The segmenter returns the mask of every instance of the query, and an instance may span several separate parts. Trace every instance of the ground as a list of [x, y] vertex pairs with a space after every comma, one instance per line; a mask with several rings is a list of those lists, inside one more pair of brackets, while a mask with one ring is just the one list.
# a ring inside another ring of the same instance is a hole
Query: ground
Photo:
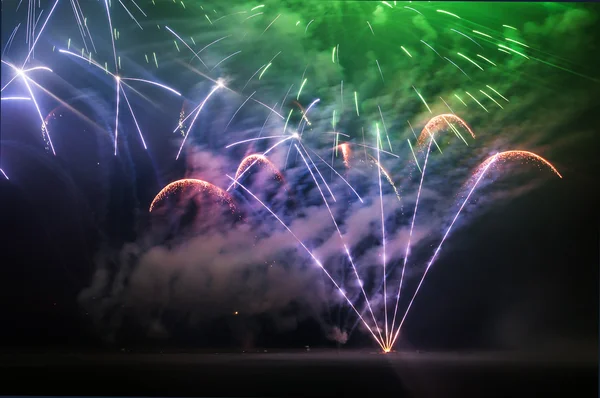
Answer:
[[557, 392], [564, 396], [598, 396], [598, 368], [596, 352], [585, 356], [548, 356], [499, 353], [436, 353], [410, 352], [385, 354], [366, 351], [333, 351], [319, 350], [288, 352], [263, 352], [252, 353], [154, 353], [86, 354], [82, 353], [0, 354], [0, 372], [5, 380], [0, 389], [2, 394], [50, 395], [155, 396], [323, 396], [462, 397], [555, 396]]

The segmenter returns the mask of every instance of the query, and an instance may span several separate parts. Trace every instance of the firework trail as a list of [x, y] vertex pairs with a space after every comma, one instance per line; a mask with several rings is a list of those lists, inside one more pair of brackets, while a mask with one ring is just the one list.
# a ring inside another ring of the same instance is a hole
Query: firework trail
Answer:
[[324, 267], [324, 266], [288, 226], [284, 221], [280, 218], [263, 202], [247, 188], [236, 180], [228, 175], [226, 176], [232, 180], [232, 183], [237, 183], [246, 192], [250, 195], [268, 211], [298, 242], [305, 250], [316, 264], [325, 274], [344, 298], [357, 315], [363, 324], [367, 329], [378, 344], [383, 349], [382, 343], [375, 334], [373, 330], [365, 320], [362, 315], [357, 309], [352, 302], [331, 275]]
[[425, 143], [428, 136], [433, 135], [442, 130], [445, 125], [449, 127], [454, 131], [451, 122], [458, 124], [468, 131], [472, 138], [475, 139], [475, 134], [465, 121], [461, 118], [454, 114], [440, 114], [430, 119], [427, 123], [423, 129], [420, 134], [417, 142], [420, 147]]
[[430, 268], [441, 250], [442, 246], [463, 209], [468, 202], [478, 185], [492, 165], [499, 161], [522, 160], [531, 160], [542, 164], [550, 168], [551, 171], [562, 179], [562, 176], [552, 164], [542, 157], [529, 151], [513, 150], [495, 154], [484, 161], [476, 170], [473, 177], [474, 181], [467, 195], [446, 231], [429, 262], [428, 262], [424, 272], [404, 314], [392, 341], [391, 344], [393, 346], [404, 322]]

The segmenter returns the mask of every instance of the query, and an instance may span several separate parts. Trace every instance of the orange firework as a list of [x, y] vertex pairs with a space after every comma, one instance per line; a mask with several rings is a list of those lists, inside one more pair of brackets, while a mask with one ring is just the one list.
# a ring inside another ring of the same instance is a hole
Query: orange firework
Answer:
[[471, 129], [464, 120], [457, 116], [453, 114], [441, 114], [430, 119], [425, 126], [419, 136], [417, 143], [419, 145], [423, 145], [426, 141], [429, 136], [429, 132], [433, 135], [439, 131], [446, 126], [452, 129], [454, 129], [450, 123], [454, 122], [458, 124], [468, 131], [473, 138], [475, 138], [475, 135]]
[[152, 212], [156, 205], [170, 196], [183, 190], [189, 188], [207, 192], [219, 198], [227, 203], [232, 211], [235, 211], [235, 206], [229, 194], [220, 188], [208, 182], [197, 179], [182, 179], [173, 182], [164, 187], [154, 198], [148, 210]]
[[511, 150], [509, 151], [501, 152], [486, 159], [478, 168], [475, 173], [477, 176], [481, 171], [486, 169], [490, 163], [494, 162], [505, 161], [509, 161], [520, 160], [524, 162], [528, 162], [532, 161], [537, 163], [542, 164], [550, 168], [558, 177], [562, 178], [562, 175], [558, 171], [549, 161], [542, 157], [532, 152], [520, 150]]
[[277, 181], [284, 182], [283, 176], [278, 169], [268, 158], [261, 154], [251, 154], [244, 158], [240, 163], [236, 172], [235, 177], [235, 182], [251, 167], [256, 163], [260, 163], [264, 165], [273, 172]]
[[342, 153], [344, 165], [348, 168], [350, 167], [350, 163], [351, 149], [348, 143], [343, 143], [339, 145], [338, 146]]

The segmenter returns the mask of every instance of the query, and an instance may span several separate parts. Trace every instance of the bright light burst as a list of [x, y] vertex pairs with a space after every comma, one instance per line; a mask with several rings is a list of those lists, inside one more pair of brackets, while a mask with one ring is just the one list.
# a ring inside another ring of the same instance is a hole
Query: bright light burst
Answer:
[[[499, 91], [487, 84], [489, 74], [505, 66], [498, 58], [505, 58], [498, 51], [524, 62], [541, 61], [534, 57], [535, 50], [527, 44], [531, 42], [518, 36], [505, 37], [497, 31], [504, 27], [516, 36], [518, 29], [509, 25], [485, 27], [467, 19], [468, 13], [463, 13], [464, 18], [453, 12], [418, 3], [410, 6], [397, 6], [396, 2], [382, 1], [379, 12], [387, 13], [390, 19], [407, 24], [416, 24], [428, 19], [439, 31], [435, 36], [445, 31], [452, 40], [460, 40], [464, 46], [460, 50], [448, 49], [442, 40], [434, 41], [424, 36], [410, 42], [410, 37], [402, 38], [403, 44], [396, 43], [392, 50], [401, 54], [403, 60], [415, 71], [426, 56], [432, 57], [443, 66], [451, 69], [458, 82], [455, 90], [436, 94], [431, 88], [412, 80], [411, 74], [402, 77], [409, 82], [404, 94], [412, 100], [412, 105], [429, 118], [418, 138], [409, 120], [408, 123], [416, 140], [413, 149], [412, 136], [392, 121], [386, 126], [382, 107], [369, 97], [368, 86], [376, 84], [365, 79], [368, 84], [346, 82], [350, 87], [344, 96], [344, 81], [335, 74], [342, 74], [344, 68], [355, 61], [350, 48], [345, 52], [343, 43], [340, 57], [340, 39], [335, 37], [323, 45], [327, 48], [324, 59], [328, 68], [335, 68], [335, 73], [327, 70], [320, 64], [305, 64], [303, 60], [293, 59], [293, 64], [301, 64], [304, 72], [285, 78], [282, 70], [293, 56], [286, 53], [288, 48], [281, 48], [266, 55], [272, 48], [278, 25], [287, 24], [286, 29], [297, 32], [297, 37], [304, 41], [314, 31], [321, 28], [319, 19], [308, 19], [291, 24], [288, 18], [280, 18], [283, 14], [268, 5], [261, 4], [242, 10], [234, 7], [222, 16], [215, 8], [211, 14], [201, 5], [195, 5], [188, 10], [184, 2], [172, 2], [186, 13], [196, 13], [200, 21], [193, 31], [166, 26], [157, 20], [156, 30], [161, 31], [178, 53], [189, 50], [192, 56], [176, 65], [185, 67], [192, 71], [203, 81], [210, 82], [212, 87], [203, 89], [204, 99], [186, 115], [182, 107], [181, 114], [173, 116], [175, 121], [179, 115], [179, 122], [174, 131], [180, 130], [182, 137], [175, 159], [179, 159], [186, 143], [191, 135], [201, 112], [214, 94], [214, 101], [228, 98], [225, 94], [234, 93], [245, 98], [239, 106], [234, 104], [235, 112], [226, 115], [227, 124], [219, 133], [227, 137], [228, 156], [232, 156], [239, 147], [264, 145], [268, 148], [248, 150], [242, 155], [234, 177], [226, 176], [232, 181], [225, 190], [204, 180], [188, 178], [177, 180], [165, 186], [155, 197], [149, 207], [151, 213], [167, 199], [185, 191], [203, 194], [217, 201], [224, 201], [233, 212], [237, 209], [236, 198], [241, 192], [249, 195], [264, 208], [293, 236], [315, 264], [321, 269], [354, 312], [356, 316], [384, 353], [392, 351], [413, 303], [431, 266], [439, 256], [441, 248], [461, 213], [484, 177], [493, 166], [498, 167], [507, 162], [528, 162], [549, 168], [557, 177], [563, 177], [550, 162], [535, 153], [522, 150], [507, 151], [495, 154], [480, 164], [466, 184], [467, 194], [428, 263], [417, 287], [404, 312], [399, 305], [409, 259], [422, 191], [429, 163], [431, 170], [432, 146], [437, 149], [441, 157], [445, 156], [438, 142], [440, 132], [451, 132], [468, 147], [467, 133], [473, 139], [477, 138], [470, 126], [452, 108], [478, 112], [488, 116], [495, 112], [505, 111], [512, 104], [504, 86]], [[262, 165], [291, 191], [295, 187], [288, 187], [283, 170], [294, 165], [310, 177], [310, 184], [316, 187], [323, 205], [327, 210], [337, 234], [340, 252], [352, 269], [356, 284], [360, 286], [359, 299], [351, 298], [344, 286], [345, 281], [336, 280], [336, 275], [326, 269], [326, 262], [318, 259], [314, 253], [292, 230], [284, 219], [267, 203], [259, 198], [244, 182], [244, 176], [257, 164]], [[94, 23], [99, 22], [102, 28], [97, 31], [90, 28], [84, 9], [89, 17], [93, 14], [86, 3], [76, 0], [69, 0], [77, 31], [81, 37], [81, 53], [69, 49], [78, 47], [68, 39], [67, 49], [59, 49], [58, 53], [77, 59], [110, 76], [114, 85], [115, 111], [110, 123], [114, 126], [114, 155], [118, 154], [118, 141], [121, 122], [120, 109], [124, 100], [144, 148], [148, 147], [129, 98], [127, 92], [135, 92], [141, 95], [134, 87], [137, 82], [157, 87], [180, 97], [186, 97], [178, 91], [155, 80], [125, 76], [120, 57], [130, 58], [130, 54], [119, 49], [120, 30], [113, 24], [125, 15], [146, 33], [156, 27], [139, 19], [149, 17], [135, 0], [101, 0], [102, 13], [94, 13]], [[56, 154], [47, 124], [42, 115], [39, 102], [34, 95], [33, 87], [44, 88], [32, 78], [34, 72], [39, 71], [53, 72], [50, 68], [43, 66], [26, 67], [36, 55], [36, 47], [58, 5], [67, 1], [57, 0], [45, 2], [29, 0], [26, 20], [23, 24], [26, 44], [22, 50], [26, 55], [22, 64], [8, 61], [6, 57], [20, 31], [21, 22], [17, 25], [3, 45], [2, 64], [8, 66], [12, 72], [8, 81], [2, 84], [2, 101], [32, 101], [42, 125], [42, 130], [52, 152]], [[340, 181], [353, 192], [350, 197], [356, 196], [362, 206], [373, 201], [377, 206], [377, 215], [380, 226], [381, 247], [378, 264], [382, 270], [382, 295], [375, 286], [373, 293], [364, 287], [361, 264], [352, 255], [354, 248], [349, 245], [347, 235], [343, 230], [343, 220], [339, 219], [335, 207], [342, 195], [337, 192], [334, 183]], [[405, 177], [394, 175], [394, 167], [387, 170], [384, 166], [390, 158], [395, 162], [406, 159], [419, 169], [419, 183], [411, 215], [408, 239], [401, 262], [388, 261], [387, 240], [391, 236], [385, 231], [390, 211], [384, 200], [383, 180], [387, 181], [398, 201], [403, 203], [398, 180]], [[354, 171], [367, 174], [361, 164], [376, 165], [377, 181], [362, 177], [362, 183], [370, 182], [377, 186], [378, 196], [375, 201], [363, 200], [360, 189], [351, 184]], [[245, 113], [255, 112], [247, 108], [257, 105], [269, 112], [257, 136], [252, 130], [237, 131], [239, 119], [246, 118]], [[386, 65], [382, 54], [372, 58], [372, 67], [377, 74], [376, 82], [388, 90], [388, 82], [394, 82], [395, 65]], [[368, 40], [375, 42], [385, 40], [384, 30], [378, 28], [373, 19], [369, 20], [360, 20], [360, 26], [344, 28], [367, 32]], [[154, 71], [165, 64], [169, 63], [178, 56], [168, 53], [163, 55], [158, 49], [152, 49], [144, 54], [145, 61]], [[250, 27], [241, 36], [233, 28], [243, 26], [258, 26], [255, 45], [245, 38], [252, 36]], [[4, 90], [15, 82], [22, 82], [27, 91], [13, 95], [4, 95]], [[259, 99], [262, 94], [277, 84], [281, 93], [275, 98]], [[240, 78], [232, 70], [246, 65], [240, 65], [251, 61], [257, 61], [247, 68], [251, 71]], [[388, 279], [401, 263], [399, 284], [388, 286]], [[319, 85], [331, 76], [336, 76], [335, 91]], [[285, 163], [269, 158], [279, 149], [286, 150]], [[279, 117], [278, 123], [274, 128], [267, 124], [272, 114]], [[249, 96], [241, 95], [245, 88], [260, 85]], [[319, 153], [323, 154], [323, 148], [331, 152], [331, 162], [327, 162]], [[222, 117], [223, 109], [218, 110], [209, 114], [216, 119]], [[224, 35], [216, 29], [232, 29], [233, 33]], [[377, 121], [373, 128], [365, 127], [376, 120], [381, 120], [382, 132]], [[332, 132], [323, 131], [323, 127], [331, 121]], [[452, 113], [433, 112], [443, 106]], [[341, 151], [343, 167], [335, 159]], [[357, 147], [364, 153], [364, 159], [354, 151]], [[384, 150], [383, 134], [390, 150]], [[384, 110], [397, 112], [397, 108], [392, 109], [388, 104]], [[240, 47], [232, 47], [234, 40], [239, 40]], [[391, 142], [400, 143], [396, 149], [395, 153]], [[263, 129], [274, 130], [262, 136]], [[197, 45], [196, 40], [203, 40], [205, 45]], [[108, 61], [97, 61], [101, 58], [110, 59], [111, 69]], [[326, 178], [326, 171], [331, 171], [331, 178]], [[197, 82], [184, 82], [187, 87]], [[45, 15], [42, 3], [49, 10]], [[466, 25], [478, 28], [466, 30]], [[344, 107], [345, 100], [352, 105]], [[237, 190], [236, 195], [229, 194], [233, 190]], [[437, 102], [438, 94], [443, 104]], [[4, 171], [0, 169], [3, 176], [8, 179]], [[46, 16], [41, 23], [41, 15]], [[196, 64], [202, 71], [195, 69]], [[109, 44], [102, 47], [102, 42]], [[190, 119], [189, 125], [183, 126]], [[401, 124], [406, 125], [404, 118]], [[43, 51], [37, 51], [38, 56]], [[193, 60], [199, 61], [202, 66]]]

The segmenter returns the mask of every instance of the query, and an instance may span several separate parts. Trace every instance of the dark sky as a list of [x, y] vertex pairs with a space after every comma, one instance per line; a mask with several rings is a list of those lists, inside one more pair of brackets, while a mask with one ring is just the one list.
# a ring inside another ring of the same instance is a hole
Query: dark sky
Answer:
[[[181, 91], [182, 97], [132, 81], [126, 92], [149, 147], [144, 151], [134, 122], [121, 96], [118, 156], [113, 155], [115, 108], [114, 79], [86, 62], [57, 52], [71, 40], [70, 50], [80, 55], [83, 43], [70, 7], [58, 8], [38, 44], [32, 66], [46, 65], [54, 72], [39, 71], [30, 77], [48, 92], [34, 88], [43, 116], [52, 113], [48, 125], [57, 155], [44, 148], [39, 118], [31, 101], [2, 101], [0, 166], [11, 180], [0, 179], [1, 345], [96, 347], [104, 344], [158, 346], [280, 346], [333, 345], [349, 332], [348, 346], [374, 345], [364, 328], [355, 328], [356, 317], [294, 239], [251, 197], [238, 188], [232, 196], [246, 221], [222, 218], [217, 206], [184, 194], [158, 216], [147, 213], [149, 204], [164, 185], [182, 178], [199, 178], [226, 189], [242, 157], [269, 148], [265, 142], [224, 149], [228, 143], [257, 136], [264, 122], [264, 136], [281, 134], [288, 111], [295, 109], [288, 125], [295, 129], [301, 119], [293, 101], [305, 76], [308, 80], [298, 101], [305, 108], [318, 97], [302, 142], [330, 161], [332, 111], [353, 150], [350, 170], [337, 158], [335, 166], [366, 200], [362, 205], [325, 166], [319, 168], [340, 200], [330, 203], [366, 284], [372, 288], [374, 304], [381, 312], [379, 253], [381, 232], [377, 168], [363, 161], [362, 128], [374, 145], [375, 122], [383, 133], [379, 105], [397, 158], [382, 154], [382, 163], [400, 190], [401, 202], [383, 179], [391, 285], [396, 287], [419, 182], [407, 139], [417, 146], [407, 121], [419, 132], [432, 115], [455, 112], [477, 133], [474, 140], [463, 130], [468, 147], [446, 128], [436, 133], [444, 154], [431, 149], [405, 286], [411, 293], [457, 209], [460, 188], [478, 164], [497, 151], [515, 149], [532, 151], [551, 161], [563, 175], [562, 180], [537, 163], [518, 160], [497, 168], [465, 209], [431, 269], [403, 327], [398, 347], [454, 349], [594, 346], [598, 331], [598, 257], [599, 251], [598, 132], [598, 23], [600, 8], [591, 4], [411, 4], [415, 10], [364, 2], [270, 2], [251, 12], [258, 3], [239, 2], [229, 7], [147, 5], [148, 18], [138, 15], [144, 31], [131, 24], [125, 11], [113, 4], [113, 22], [120, 34], [116, 43], [124, 75], [161, 82]], [[274, 180], [266, 167], [245, 180], [323, 260], [332, 274], [343, 277], [351, 292], [359, 293], [332, 222], [309, 172], [293, 149], [286, 167], [287, 146], [270, 154], [274, 165], [281, 170], [286, 184]], [[223, 81], [238, 93], [221, 90], [204, 107], [179, 159], [175, 160], [182, 136], [172, 132], [183, 109], [186, 115], [205, 98], [214, 83], [195, 71]], [[114, 71], [107, 16], [90, 5], [88, 21], [98, 50], [92, 58]], [[2, 17], [3, 50], [15, 25], [26, 20], [26, 5], [16, 12], [4, 1]], [[20, 65], [28, 52], [23, 25], [2, 59]], [[195, 51], [224, 36], [230, 36], [201, 53], [206, 69], [166, 30], [165, 25], [178, 32]], [[230, 119], [252, 92], [254, 98], [272, 107], [277, 101], [280, 119], [252, 100]], [[1, 96], [28, 95], [25, 86], [16, 79]], [[482, 94], [491, 85], [511, 101], [494, 96], [503, 109]], [[261, 79], [256, 75], [240, 95], [246, 81], [281, 50]], [[497, 42], [527, 54], [529, 58], [498, 52]], [[2, 87], [15, 75], [2, 64]], [[360, 97], [360, 117], [355, 114], [353, 91]], [[465, 54], [486, 70], [481, 71], [456, 53]], [[432, 109], [431, 115], [415, 92], [417, 88]], [[236, 50], [242, 53], [210, 69]], [[332, 62], [332, 49], [339, 44], [339, 57]], [[486, 110], [465, 94], [474, 93]], [[290, 94], [280, 111], [281, 102], [292, 83]], [[479, 54], [496, 61], [494, 69]], [[440, 55], [426, 47], [421, 40], [435, 47]], [[461, 18], [435, 11], [442, 8]], [[473, 30], [495, 37], [489, 40]], [[518, 46], [507, 37], [530, 47]]]

